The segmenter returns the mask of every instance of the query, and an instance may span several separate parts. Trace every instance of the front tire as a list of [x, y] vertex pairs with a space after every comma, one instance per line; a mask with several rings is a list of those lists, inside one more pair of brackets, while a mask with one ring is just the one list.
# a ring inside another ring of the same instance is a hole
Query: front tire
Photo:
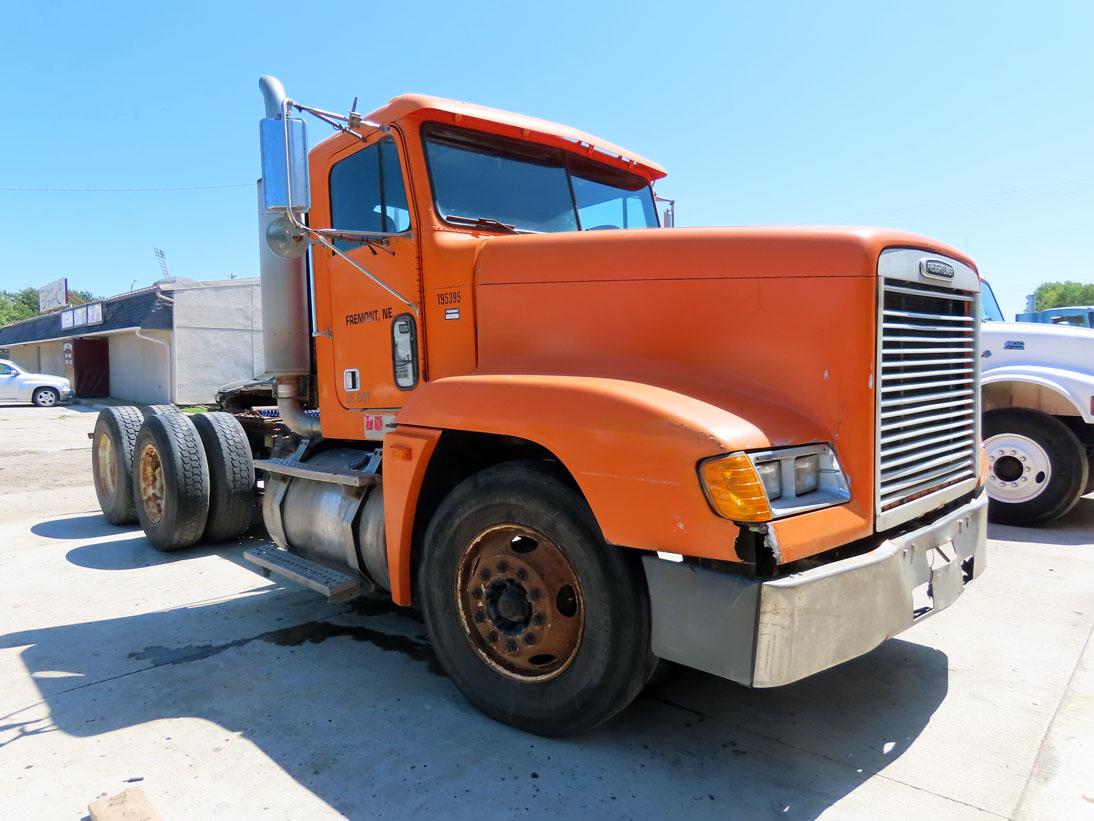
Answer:
[[41, 387], [34, 390], [32, 397], [32, 403], [38, 407], [53, 407], [60, 401], [60, 394], [56, 389], [48, 387]]
[[637, 558], [606, 545], [587, 503], [572, 489], [536, 463], [516, 462], [489, 468], [460, 483], [443, 501], [427, 528], [419, 585], [423, 613], [438, 659], [461, 692], [483, 712], [501, 722], [544, 736], [565, 736], [587, 731], [615, 715], [632, 701], [648, 681], [657, 661], [650, 651], [650, 618], [647, 591]]
[[986, 412], [983, 419], [984, 444], [989, 463], [987, 489], [989, 497], [989, 519], [994, 522], [1023, 526], [1034, 526], [1049, 522], [1064, 515], [1074, 507], [1087, 486], [1089, 467], [1084, 447], [1074, 433], [1056, 418], [1030, 409], [1006, 408]]

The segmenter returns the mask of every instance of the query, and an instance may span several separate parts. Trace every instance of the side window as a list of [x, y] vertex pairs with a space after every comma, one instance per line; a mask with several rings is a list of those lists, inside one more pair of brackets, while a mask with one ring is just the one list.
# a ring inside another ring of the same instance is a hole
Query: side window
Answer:
[[[332, 228], [357, 231], [392, 233], [407, 231], [410, 227], [410, 215], [394, 139], [387, 137], [353, 154], [332, 166], [329, 178]], [[358, 244], [350, 240], [335, 240], [335, 245], [340, 248], [353, 247]]]
[[0, 376], [6, 375], [10, 375], [12, 372], [12, 368], [6, 364], [0, 363]]

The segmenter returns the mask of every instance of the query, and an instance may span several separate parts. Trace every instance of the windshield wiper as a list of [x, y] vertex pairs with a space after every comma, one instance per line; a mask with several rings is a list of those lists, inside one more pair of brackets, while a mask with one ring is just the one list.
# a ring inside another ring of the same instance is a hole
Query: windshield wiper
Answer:
[[492, 218], [482, 217], [468, 217], [453, 215], [442, 215], [445, 220], [462, 224], [475, 225], [500, 229], [509, 233], [515, 234], [520, 233], [514, 225], [505, 223]]

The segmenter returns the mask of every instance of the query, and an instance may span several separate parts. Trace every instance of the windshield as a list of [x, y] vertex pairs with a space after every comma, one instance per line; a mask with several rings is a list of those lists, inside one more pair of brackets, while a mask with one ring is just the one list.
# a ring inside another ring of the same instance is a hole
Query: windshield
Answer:
[[986, 322], [995, 321], [1001, 322], [1005, 320], [1001, 310], [990, 285], [987, 281], [981, 280], [981, 319]]
[[624, 171], [570, 155], [559, 149], [491, 136], [483, 133], [432, 125], [424, 130], [426, 151], [435, 205], [441, 217], [459, 225], [474, 224], [488, 230], [531, 232], [553, 232], [618, 228], [646, 228], [659, 226], [649, 181]]

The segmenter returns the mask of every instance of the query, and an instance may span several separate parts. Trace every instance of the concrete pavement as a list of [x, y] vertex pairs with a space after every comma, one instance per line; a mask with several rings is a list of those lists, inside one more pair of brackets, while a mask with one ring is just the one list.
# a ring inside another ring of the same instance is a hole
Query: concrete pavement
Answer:
[[204, 547], [168, 556], [153, 551], [136, 527], [114, 528], [100, 518], [91, 485], [89, 441], [94, 411], [0, 407], [0, 777], [0, 805], [10, 817], [83, 817], [90, 800], [138, 784], [163, 818], [264, 815], [274, 818], [539, 815], [728, 818], [1094, 818], [1094, 498], [1086, 498], [1060, 526], [1042, 530], [992, 528], [988, 570], [952, 608], [860, 659], [789, 687], [755, 692], [703, 674], [682, 670], [649, 690], [624, 714], [586, 737], [557, 742], [530, 736], [492, 722], [467, 705], [437, 667], [416, 613], [376, 604], [328, 605], [313, 594], [257, 576], [242, 559], [240, 545]]

